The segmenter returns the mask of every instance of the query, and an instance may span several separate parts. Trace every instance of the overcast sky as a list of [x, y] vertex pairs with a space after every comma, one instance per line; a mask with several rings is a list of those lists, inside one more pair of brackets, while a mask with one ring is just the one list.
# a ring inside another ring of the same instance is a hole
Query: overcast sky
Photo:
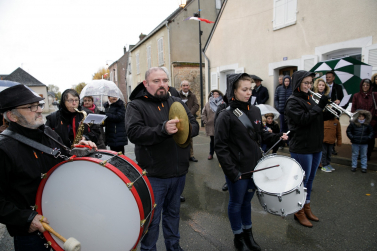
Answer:
[[0, 74], [9, 74], [19, 67], [21, 67], [37, 79], [46, 85], [53, 84], [59, 86], [61, 92], [81, 82], [88, 82], [92, 79], [92, 75], [100, 68], [112, 63], [123, 55], [123, 47], [137, 43], [141, 32], [147, 34], [151, 31], [178, 7], [178, 0], [0, 0]]

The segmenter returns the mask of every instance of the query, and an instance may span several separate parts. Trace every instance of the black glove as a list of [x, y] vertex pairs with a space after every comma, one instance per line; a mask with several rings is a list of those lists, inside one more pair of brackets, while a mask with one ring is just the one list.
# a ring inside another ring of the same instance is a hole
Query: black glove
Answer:
[[104, 111], [100, 111], [99, 114], [105, 115], [105, 112]]
[[324, 109], [327, 104], [331, 103], [331, 100], [330, 102], [328, 96], [324, 95], [322, 95], [319, 101], [318, 106], [322, 109]]

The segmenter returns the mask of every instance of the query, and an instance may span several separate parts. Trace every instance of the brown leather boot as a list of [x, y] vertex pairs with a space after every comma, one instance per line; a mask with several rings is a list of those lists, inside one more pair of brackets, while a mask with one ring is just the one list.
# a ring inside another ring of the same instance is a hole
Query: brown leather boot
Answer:
[[310, 207], [310, 203], [306, 204], [304, 206], [304, 211], [306, 216], [309, 220], [316, 221], [318, 222], [319, 220], [319, 218], [315, 216], [312, 212]]
[[304, 212], [304, 209], [301, 209], [301, 210], [294, 214], [294, 219], [299, 221], [300, 224], [306, 227], [311, 227], [309, 228], [313, 227], [312, 223], [308, 220]]

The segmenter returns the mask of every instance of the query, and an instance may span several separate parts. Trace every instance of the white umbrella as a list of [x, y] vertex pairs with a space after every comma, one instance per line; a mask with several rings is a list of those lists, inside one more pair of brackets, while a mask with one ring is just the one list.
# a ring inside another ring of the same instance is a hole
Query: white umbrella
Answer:
[[[101, 80], [93, 80], [85, 86], [81, 92], [80, 97], [81, 101], [85, 96], [99, 96], [99, 99], [95, 99], [94, 101], [95, 101], [96, 105], [100, 106], [100, 109], [102, 109], [103, 97], [106, 101], [108, 96], [115, 97], [122, 99], [123, 101], [125, 100], [123, 95], [119, 88], [118, 88], [114, 82], [103, 79], [99, 79]], [[98, 100], [99, 103], [96, 102]]]
[[256, 105], [260, 110], [261, 111], [261, 115], [264, 115], [270, 113], [274, 114], [274, 119], [275, 121], [278, 117], [279, 119], [280, 114], [275, 108], [269, 105], [263, 104], [259, 104], [261, 105]]

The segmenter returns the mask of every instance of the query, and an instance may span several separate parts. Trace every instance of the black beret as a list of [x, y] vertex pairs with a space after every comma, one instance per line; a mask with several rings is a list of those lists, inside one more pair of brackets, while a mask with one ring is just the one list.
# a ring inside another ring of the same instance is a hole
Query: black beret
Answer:
[[261, 78], [255, 75], [250, 75], [251, 78], [255, 81], [256, 80], [263, 81]]
[[17, 85], [15, 85], [4, 90], [0, 92], [0, 112], [4, 112], [12, 109], [19, 106], [27, 104], [31, 104], [37, 102], [44, 99], [31, 91], [29, 88], [21, 84]]

